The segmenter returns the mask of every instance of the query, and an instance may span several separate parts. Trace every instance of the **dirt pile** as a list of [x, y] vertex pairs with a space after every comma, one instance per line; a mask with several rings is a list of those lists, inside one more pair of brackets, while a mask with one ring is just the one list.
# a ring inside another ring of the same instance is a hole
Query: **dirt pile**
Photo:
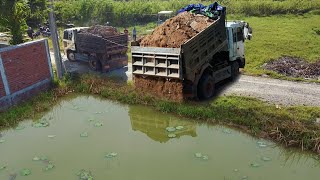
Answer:
[[151, 35], [144, 36], [139, 46], [158, 47], [179, 48], [182, 44], [191, 38], [214, 22], [214, 21], [205, 16], [201, 15], [195, 15], [188, 12], [184, 12], [166, 21], [161, 25], [156, 28]]
[[80, 31], [83, 33], [89, 33], [99, 35], [103, 37], [104, 38], [106, 38], [112, 36], [121, 34], [117, 31], [117, 29], [111, 26], [107, 26], [97, 25], [95, 26], [93, 26], [87, 29], [84, 29]]
[[309, 63], [301, 59], [292, 57], [281, 57], [280, 59], [276, 60], [264, 65], [264, 69], [275, 71], [279, 73], [288, 76], [295, 77], [299, 77], [315, 79], [320, 79], [320, 61], [318, 61], [314, 63]]
[[183, 101], [183, 86], [182, 82], [178, 80], [174, 80], [168, 81], [167, 80], [163, 78], [159, 78], [151, 77], [143, 78], [139, 76], [135, 76], [134, 78], [135, 86], [136, 90], [145, 94], [150, 94], [164, 99], [168, 99], [172, 101], [176, 101], [179, 102]]

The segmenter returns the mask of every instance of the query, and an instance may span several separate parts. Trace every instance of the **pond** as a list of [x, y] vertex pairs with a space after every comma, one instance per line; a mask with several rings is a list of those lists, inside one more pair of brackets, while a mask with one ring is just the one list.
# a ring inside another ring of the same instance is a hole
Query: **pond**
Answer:
[[160, 113], [149, 108], [138, 106], [127, 106], [89, 96], [90, 97], [81, 96], [70, 100], [65, 100], [51, 110], [38, 120], [28, 120], [21, 122], [17, 128], [2, 131], [0, 135], [0, 180], [8, 180], [21, 179], [30, 180], [84, 179], [143, 180], [170, 180], [177, 179], [190, 180], [199, 179], [203, 180], [222, 179], [227, 180], [240, 179], [271, 180], [275, 179], [288, 180], [309, 180], [320, 179], [320, 164], [315, 155], [303, 153], [278, 147], [269, 141], [254, 138], [240, 131], [221, 126], [207, 124], [185, 119], [180, 119], [174, 116]]

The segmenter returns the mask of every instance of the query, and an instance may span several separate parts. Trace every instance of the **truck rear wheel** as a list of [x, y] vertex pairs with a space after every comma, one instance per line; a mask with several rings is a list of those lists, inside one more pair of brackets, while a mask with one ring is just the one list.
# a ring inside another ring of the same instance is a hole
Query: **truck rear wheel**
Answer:
[[100, 71], [102, 69], [102, 65], [100, 61], [98, 59], [91, 57], [89, 60], [89, 66], [92, 70], [96, 71]]
[[203, 75], [200, 80], [198, 86], [198, 97], [201, 99], [207, 99], [213, 96], [215, 88], [215, 84], [214, 79], [211, 75]]
[[74, 51], [70, 50], [68, 50], [67, 53], [67, 59], [72, 62], [75, 62], [76, 61], [75, 56], [75, 55]]

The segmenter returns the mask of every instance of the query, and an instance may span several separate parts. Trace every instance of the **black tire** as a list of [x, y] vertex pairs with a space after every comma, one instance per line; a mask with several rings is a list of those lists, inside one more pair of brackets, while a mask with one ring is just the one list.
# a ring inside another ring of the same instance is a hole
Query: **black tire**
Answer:
[[71, 50], [68, 50], [67, 53], [67, 59], [71, 62], [75, 62], [76, 61], [75, 56], [75, 52]]
[[214, 78], [210, 75], [203, 75], [200, 80], [198, 86], [198, 97], [201, 99], [207, 99], [211, 98], [214, 94], [215, 89], [215, 85]]
[[100, 61], [97, 59], [93, 57], [92, 56], [89, 60], [89, 66], [92, 70], [96, 71], [100, 71], [102, 69], [102, 65]]
[[230, 79], [233, 81], [237, 79], [240, 73], [239, 69], [239, 65], [238, 61], [235, 61], [231, 63], [231, 75]]

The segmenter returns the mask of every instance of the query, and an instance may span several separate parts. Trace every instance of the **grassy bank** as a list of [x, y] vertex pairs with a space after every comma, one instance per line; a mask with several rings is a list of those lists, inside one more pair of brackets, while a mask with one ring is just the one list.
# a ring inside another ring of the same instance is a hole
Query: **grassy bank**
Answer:
[[69, 78], [57, 83], [57, 87], [48, 93], [44, 93], [30, 101], [26, 103], [13, 108], [4, 113], [0, 113], [0, 127], [3, 128], [13, 126], [23, 119], [34, 117], [52, 108], [61, 98], [71, 94], [90, 94], [97, 95], [103, 98], [114, 100], [127, 104], [141, 104], [151, 106], [162, 112], [176, 114], [180, 116], [206, 121], [219, 122], [238, 127], [253, 135], [272, 139], [287, 146], [296, 147], [320, 153], [320, 125], [316, 125], [314, 122], [320, 115], [320, 107], [307, 107], [303, 106], [281, 107], [277, 107], [252, 98], [233, 96], [220, 97], [209, 103], [201, 103], [193, 102], [177, 103], [158, 99], [149, 95], [137, 93], [132, 85], [118, 83], [98, 76], [90, 75], [83, 75], [80, 77]]

